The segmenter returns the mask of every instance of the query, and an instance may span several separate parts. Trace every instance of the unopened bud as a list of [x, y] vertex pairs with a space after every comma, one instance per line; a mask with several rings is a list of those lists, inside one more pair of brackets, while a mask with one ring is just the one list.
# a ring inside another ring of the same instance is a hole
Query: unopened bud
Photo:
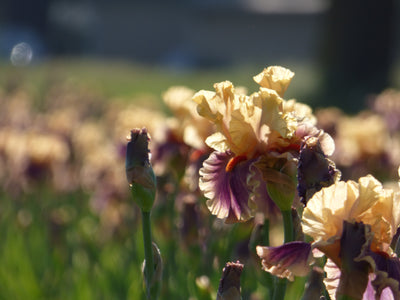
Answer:
[[146, 128], [141, 129], [132, 129], [130, 139], [127, 145], [126, 160], [126, 174], [129, 185], [130, 183], [132, 195], [135, 201], [143, 211], [150, 211], [154, 202], [156, 190], [156, 178], [149, 159], [150, 152], [148, 147], [148, 143], [150, 139]]
[[224, 268], [222, 276], [220, 282], [217, 295], [217, 300], [241, 300], [240, 276], [244, 266], [238, 262], [234, 263], [229, 261]]

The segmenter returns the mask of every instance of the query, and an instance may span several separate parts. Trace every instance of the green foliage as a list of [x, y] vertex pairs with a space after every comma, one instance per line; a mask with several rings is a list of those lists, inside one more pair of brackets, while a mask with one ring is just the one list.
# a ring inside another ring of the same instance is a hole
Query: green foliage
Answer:
[[[145, 299], [142, 284], [141, 269], [144, 258], [140, 220], [128, 219], [121, 225], [129, 229], [105, 238], [99, 219], [91, 210], [88, 204], [89, 196], [80, 191], [65, 195], [57, 194], [48, 187], [42, 187], [16, 201], [3, 193], [1, 197], [1, 207], [0, 232], [2, 239], [0, 250], [0, 299]], [[187, 299], [191, 296], [197, 299], [213, 299], [219, 283], [222, 269], [226, 261], [240, 259], [239, 245], [243, 245], [249, 232], [249, 226], [240, 226], [236, 225], [214, 231], [207, 241], [208, 246], [205, 250], [199, 245], [184, 246], [178, 226], [179, 216], [173, 212], [173, 199], [171, 196], [165, 204], [155, 208], [153, 230], [156, 241], [162, 250], [164, 265], [163, 283], [160, 299]], [[259, 266], [249, 260], [242, 275], [243, 287], [243, 295], [248, 295], [258, 289], [258, 285], [254, 278], [254, 268], [259, 270]], [[198, 283], [201, 276], [206, 276], [209, 280], [209, 286], [203, 286]], [[169, 221], [169, 227], [162, 227], [160, 222]], [[212, 226], [215, 220], [211, 216], [207, 226]]]

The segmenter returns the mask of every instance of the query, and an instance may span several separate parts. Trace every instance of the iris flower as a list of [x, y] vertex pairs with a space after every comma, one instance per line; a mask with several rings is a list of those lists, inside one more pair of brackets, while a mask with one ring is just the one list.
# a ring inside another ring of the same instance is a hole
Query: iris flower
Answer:
[[317, 249], [325, 254], [328, 258], [326, 269], [328, 276], [326, 282], [327, 288], [333, 298], [335, 294], [347, 295], [357, 299], [362, 299], [364, 293], [365, 300], [371, 293], [371, 286], [375, 288], [374, 295], [378, 297], [384, 291], [388, 294], [388, 287], [394, 296], [399, 298], [400, 262], [390, 246], [400, 223], [400, 193], [389, 189], [384, 189], [379, 181], [369, 174], [357, 181], [340, 181], [315, 193], [309, 201], [303, 212], [302, 223], [303, 232], [313, 239], [312, 245], [302, 242], [295, 242], [286, 244], [279, 247], [257, 247], [257, 253], [261, 258], [265, 270], [269, 271], [278, 267], [282, 269], [279, 275], [283, 277], [304, 276], [312, 260], [312, 249]]
[[[266, 69], [253, 78], [260, 86], [258, 91], [250, 95], [246, 95], [236, 90], [232, 83], [227, 81], [214, 84], [215, 91], [200, 91], [192, 97], [197, 106], [197, 110], [200, 115], [215, 124], [216, 132], [206, 138], [206, 144], [215, 150], [204, 163], [200, 173], [199, 187], [208, 199], [207, 204], [210, 211], [219, 218], [225, 218], [227, 222], [241, 222], [249, 219], [256, 208], [264, 212], [273, 209], [275, 205], [271, 201], [269, 196], [274, 197], [283, 195], [283, 201], [286, 209], [290, 209], [295, 193], [296, 183], [296, 170], [297, 158], [301, 143], [307, 136], [322, 134], [314, 129], [315, 119], [311, 113], [311, 109], [306, 105], [298, 103], [293, 100], [287, 101], [282, 98], [294, 75], [291, 71], [282, 67], [273, 66]], [[334, 148], [332, 140], [330, 148]]]

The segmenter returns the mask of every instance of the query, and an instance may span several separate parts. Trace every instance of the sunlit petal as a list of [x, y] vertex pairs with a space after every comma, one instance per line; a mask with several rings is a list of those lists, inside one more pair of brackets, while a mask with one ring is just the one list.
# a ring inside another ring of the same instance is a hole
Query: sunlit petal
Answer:
[[200, 179], [199, 186], [207, 199], [208, 197], [207, 205], [210, 211], [219, 218], [226, 218], [226, 222], [239, 222], [248, 220], [251, 216], [251, 206], [255, 206], [252, 202], [252, 192], [250, 188], [247, 184], [247, 178], [250, 173], [249, 168], [252, 162], [248, 161], [240, 161], [233, 166], [227, 169], [228, 164], [234, 157], [226, 153], [213, 152], [208, 159], [204, 162], [203, 167], [200, 171]]
[[312, 257], [311, 244], [303, 242], [296, 241], [294, 242], [290, 242], [278, 247], [273, 247], [257, 246], [256, 248], [258, 256], [262, 259], [262, 266], [264, 270], [271, 273], [276, 276], [283, 278], [287, 278], [292, 281], [294, 280], [294, 276], [304, 276], [308, 274], [310, 270], [310, 265], [312, 262]]
[[258, 83], [262, 87], [275, 90], [282, 98], [291, 81], [295, 74], [288, 69], [278, 66], [272, 66], [265, 69], [259, 74], [253, 77], [254, 81]]

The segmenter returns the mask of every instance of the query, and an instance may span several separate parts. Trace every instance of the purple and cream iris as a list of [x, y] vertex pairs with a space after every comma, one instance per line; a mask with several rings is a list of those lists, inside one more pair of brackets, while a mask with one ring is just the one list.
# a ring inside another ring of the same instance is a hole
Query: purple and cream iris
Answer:
[[[296, 188], [297, 159], [302, 141], [311, 136], [327, 136], [314, 128], [315, 118], [311, 113], [311, 109], [306, 105], [298, 103], [293, 100], [287, 101], [282, 98], [294, 74], [290, 70], [275, 66], [266, 69], [253, 79], [260, 85], [259, 91], [249, 95], [237, 91], [231, 82], [227, 81], [214, 84], [215, 91], [200, 91], [193, 96], [199, 115], [213, 122], [217, 131], [206, 139], [206, 144], [215, 150], [204, 163], [200, 173], [199, 187], [208, 200], [207, 204], [210, 211], [219, 218], [225, 218], [227, 222], [243, 222], [252, 217], [255, 209], [268, 213], [277, 206], [271, 201], [276, 188], [291, 192], [287, 197], [290, 201], [288, 205], [290, 210]], [[333, 140], [328, 147], [333, 149]]]

